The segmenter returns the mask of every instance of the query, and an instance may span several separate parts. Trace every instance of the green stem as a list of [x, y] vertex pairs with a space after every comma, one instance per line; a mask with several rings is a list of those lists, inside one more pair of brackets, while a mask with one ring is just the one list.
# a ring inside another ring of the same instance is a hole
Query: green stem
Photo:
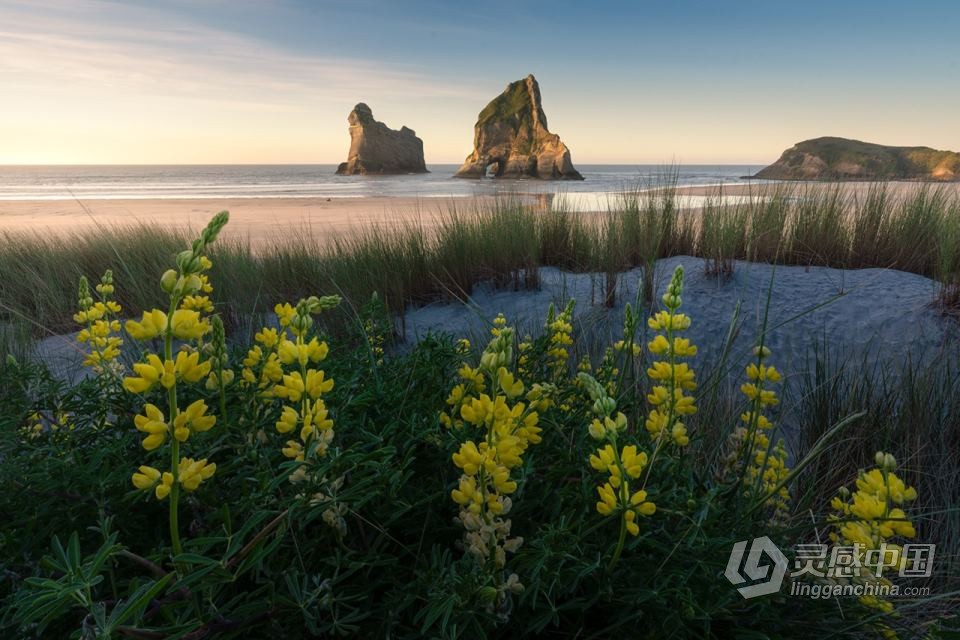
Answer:
[[626, 520], [622, 512], [620, 520], [620, 529], [618, 541], [612, 557], [607, 566], [607, 573], [611, 572], [618, 561], [625, 543], [626, 533]]
[[[173, 479], [170, 495], [169, 512], [169, 525], [172, 545], [175, 556], [184, 553], [180, 538], [178, 519], [179, 486], [179, 442], [173, 433], [173, 426], [178, 413], [176, 383], [168, 389], [168, 423], [172, 442], [171, 447], [171, 472]], [[171, 302], [168, 314], [167, 328], [164, 337], [164, 361], [173, 361], [172, 348], [173, 330], [172, 323], [177, 304], [177, 299], [171, 295]]]
[[219, 404], [220, 412], [223, 423], [222, 427], [226, 428], [228, 421], [225, 400], [225, 384], [223, 378], [223, 365], [221, 357], [217, 356], [217, 378], [218, 386]]
[[608, 441], [613, 448], [615, 461], [620, 474], [620, 486], [618, 487], [620, 512], [620, 530], [617, 545], [607, 567], [607, 573], [611, 572], [614, 567], [617, 563], [621, 555], [625, 543], [626, 529], [626, 512], [629, 508], [630, 504], [630, 495], [627, 475], [621, 459], [620, 452], [615, 436], [609, 436]]

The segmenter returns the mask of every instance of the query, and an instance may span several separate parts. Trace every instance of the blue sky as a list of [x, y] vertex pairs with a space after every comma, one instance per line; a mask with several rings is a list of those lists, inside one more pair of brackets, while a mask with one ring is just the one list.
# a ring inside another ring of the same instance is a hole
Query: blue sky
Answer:
[[960, 149], [960, 128], [954, 120], [960, 97], [960, 2], [647, 2], [625, 3], [543, 2], [385, 2], [370, 0], [319, 2], [220, 0], [112, 2], [105, 0], [0, 0], [0, 163], [334, 162], [344, 160], [349, 143], [345, 119], [353, 104], [364, 100], [390, 127], [410, 126], [424, 139], [427, 163], [458, 162], [470, 151], [473, 124], [480, 109], [509, 82], [533, 72], [539, 80], [551, 129], [563, 138], [579, 163], [767, 163], [796, 141], [821, 135], [839, 135], [884, 143]]

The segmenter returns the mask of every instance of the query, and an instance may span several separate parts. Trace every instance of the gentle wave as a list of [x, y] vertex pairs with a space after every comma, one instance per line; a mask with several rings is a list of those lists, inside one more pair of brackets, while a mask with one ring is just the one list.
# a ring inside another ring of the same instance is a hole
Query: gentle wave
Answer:
[[759, 167], [724, 165], [680, 165], [665, 168], [659, 165], [581, 165], [580, 169], [586, 179], [582, 182], [526, 180], [466, 180], [453, 178], [457, 165], [433, 165], [430, 173], [392, 176], [335, 176], [335, 165], [186, 165], [182, 166], [0, 166], [0, 200], [197, 199], [280, 197], [288, 198], [401, 197], [443, 198], [511, 193], [583, 195], [591, 199], [596, 194], [612, 195], [641, 187], [663, 185], [675, 181], [678, 186], [696, 186], [739, 183], [742, 176], [754, 173]]

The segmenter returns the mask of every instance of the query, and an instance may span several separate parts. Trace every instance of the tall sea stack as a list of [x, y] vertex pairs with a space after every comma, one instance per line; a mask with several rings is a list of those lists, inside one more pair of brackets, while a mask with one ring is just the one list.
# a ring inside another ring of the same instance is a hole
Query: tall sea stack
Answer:
[[510, 83], [503, 93], [490, 102], [480, 113], [475, 128], [474, 149], [457, 172], [455, 177], [474, 178], [485, 177], [489, 172], [494, 177], [515, 178], [566, 179], [582, 180], [583, 176], [572, 165], [569, 150], [556, 134], [550, 133], [542, 106], [539, 85], [532, 74], [523, 79]]

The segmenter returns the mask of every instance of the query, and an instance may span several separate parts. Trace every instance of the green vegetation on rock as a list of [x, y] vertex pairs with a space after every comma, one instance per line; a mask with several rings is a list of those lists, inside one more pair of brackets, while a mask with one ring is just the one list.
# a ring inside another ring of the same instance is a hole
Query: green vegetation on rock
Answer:
[[837, 137], [822, 137], [801, 142], [786, 150], [778, 161], [757, 173], [754, 178], [794, 180], [881, 179], [950, 181], [960, 179], [960, 153], [938, 150], [927, 147], [902, 147], [888, 146]]

